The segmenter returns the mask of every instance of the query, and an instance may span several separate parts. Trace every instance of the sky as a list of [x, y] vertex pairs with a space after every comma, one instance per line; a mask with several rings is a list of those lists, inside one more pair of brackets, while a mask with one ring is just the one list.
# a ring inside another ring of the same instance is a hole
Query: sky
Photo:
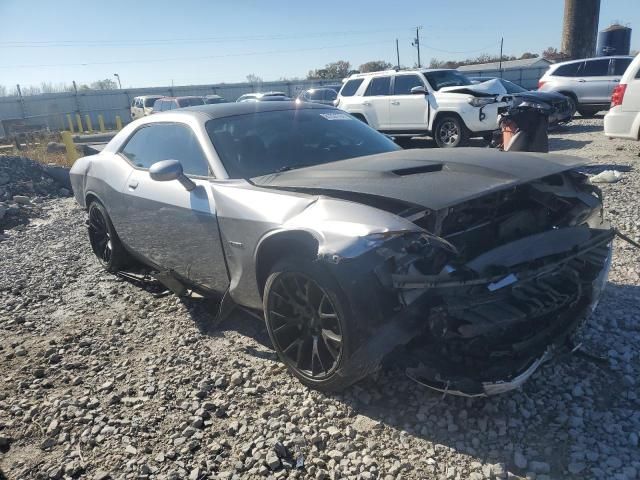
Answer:
[[[373, 0], [269, 1], [247, 0], [154, 0], [72, 0], [0, 0], [0, 84], [7, 87], [37, 85], [41, 83], [87, 83], [119, 75], [123, 88], [245, 81], [247, 75], [254, 74], [266, 81], [306, 76], [307, 72], [336, 60], [348, 60], [354, 68], [367, 61], [383, 60], [396, 64], [395, 38], [399, 40], [400, 64], [411, 66], [417, 61], [416, 49], [411, 46], [416, 26], [420, 26], [422, 64], [428, 64], [431, 58], [450, 60], [475, 57], [483, 53], [499, 54], [500, 37], [504, 37], [504, 55], [519, 55], [526, 51], [538, 53], [550, 46], [560, 48], [564, 0], [461, 0], [453, 1], [431, 0]], [[632, 49], [640, 50], [640, 0], [601, 0], [600, 30], [617, 20], [632, 27]]]

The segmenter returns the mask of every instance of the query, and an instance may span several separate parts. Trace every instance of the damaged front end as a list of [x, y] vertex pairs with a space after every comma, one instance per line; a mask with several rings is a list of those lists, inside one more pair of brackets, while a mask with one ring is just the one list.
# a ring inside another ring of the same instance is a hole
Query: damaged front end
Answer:
[[520, 386], [540, 364], [571, 344], [571, 336], [596, 305], [607, 279], [614, 231], [603, 221], [601, 191], [588, 183], [585, 176], [569, 171], [489, 194], [440, 211], [420, 210], [405, 212], [405, 216], [429, 234], [410, 233], [386, 242], [375, 250], [375, 255], [382, 258], [374, 272], [384, 292], [380, 296], [393, 320], [383, 326], [355, 355], [355, 365], [368, 369], [397, 346], [406, 345], [394, 358], [405, 366], [411, 379], [432, 388], [466, 396], [485, 396], [504, 392]]

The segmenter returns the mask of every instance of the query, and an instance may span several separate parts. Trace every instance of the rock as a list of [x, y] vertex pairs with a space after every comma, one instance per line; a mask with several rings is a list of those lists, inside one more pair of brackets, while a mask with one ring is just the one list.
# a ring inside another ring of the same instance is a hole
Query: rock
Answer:
[[14, 195], [12, 200], [16, 203], [20, 205], [32, 205], [31, 199], [29, 197], [22, 195]]
[[528, 463], [526, 457], [520, 452], [516, 451], [514, 454], [514, 465], [518, 468], [523, 470], [526, 469]]
[[240, 385], [243, 383], [242, 376], [241, 372], [237, 371], [231, 375], [230, 382], [231, 385], [236, 386]]
[[586, 466], [584, 463], [578, 462], [570, 462], [568, 466], [568, 470], [571, 474], [575, 475], [579, 474], [585, 470]]
[[539, 461], [531, 461], [529, 464], [529, 468], [534, 472], [538, 474], [546, 474], [550, 473], [551, 469], [550, 465], [548, 463]]
[[102, 470], [97, 470], [93, 476], [93, 480], [107, 480], [111, 479], [111, 475], [108, 471]]
[[491, 466], [491, 472], [494, 478], [499, 480], [503, 480], [507, 479], [508, 472], [505, 464], [501, 463], [498, 463]]
[[279, 468], [280, 466], [280, 460], [277, 454], [273, 451], [269, 451], [266, 456], [265, 461], [266, 465], [273, 471]]
[[137, 450], [134, 446], [130, 445], [127, 445], [125, 449], [126, 453], [133, 455], [135, 455], [137, 454]]

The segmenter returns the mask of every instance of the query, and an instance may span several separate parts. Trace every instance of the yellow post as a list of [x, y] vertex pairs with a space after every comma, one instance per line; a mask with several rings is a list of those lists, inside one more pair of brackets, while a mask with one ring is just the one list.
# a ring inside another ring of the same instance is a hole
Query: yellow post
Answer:
[[93, 131], [92, 124], [91, 120], [90, 115], [85, 115], [85, 120], [87, 128], [87, 131], [91, 133]]
[[73, 133], [74, 133], [74, 127], [71, 115], [70, 114], [66, 114], [70, 132]]
[[104, 121], [103, 116], [104, 115], [100, 114], [98, 116], [98, 121], [100, 132], [104, 132], [106, 131]]
[[117, 115], [115, 116], [116, 130], [118, 131], [122, 129], [122, 123], [121, 119], [119, 115]]
[[72, 132], [64, 131], [62, 133], [62, 140], [65, 145], [66, 149], [66, 155], [67, 161], [71, 164], [78, 158], [77, 151], [72, 138], [71, 133]]
[[76, 121], [78, 128], [78, 132], [81, 133], [84, 131], [80, 114], [76, 113]]

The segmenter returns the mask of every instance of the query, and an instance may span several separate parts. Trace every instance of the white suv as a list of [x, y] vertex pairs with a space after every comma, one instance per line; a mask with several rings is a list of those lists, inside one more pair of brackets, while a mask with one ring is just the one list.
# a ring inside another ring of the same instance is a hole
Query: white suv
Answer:
[[640, 140], [640, 54], [631, 63], [622, 76], [620, 83], [614, 88], [611, 100], [610, 109], [604, 118], [604, 134], [609, 137], [623, 138], [635, 140]]
[[410, 136], [431, 135], [439, 147], [455, 147], [464, 145], [470, 137], [486, 137], [497, 128], [498, 107], [503, 106], [497, 93], [486, 92], [486, 87], [474, 83], [459, 71], [447, 69], [432, 69], [428, 70], [387, 71], [363, 74], [355, 74], [346, 79], [339, 93], [336, 105], [379, 131], [396, 136]]

